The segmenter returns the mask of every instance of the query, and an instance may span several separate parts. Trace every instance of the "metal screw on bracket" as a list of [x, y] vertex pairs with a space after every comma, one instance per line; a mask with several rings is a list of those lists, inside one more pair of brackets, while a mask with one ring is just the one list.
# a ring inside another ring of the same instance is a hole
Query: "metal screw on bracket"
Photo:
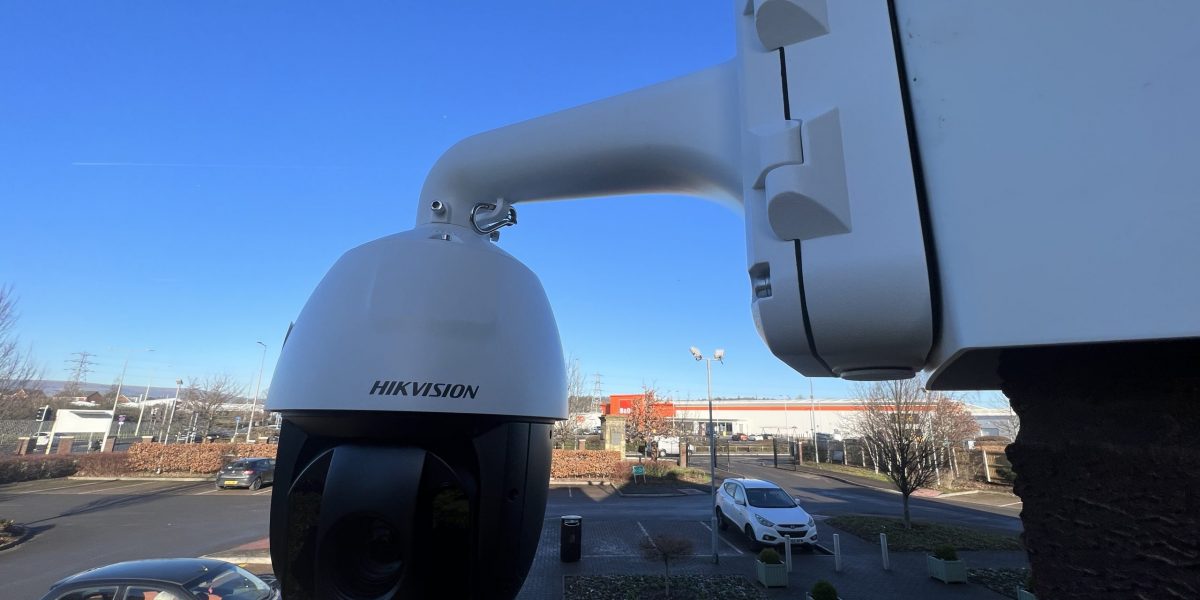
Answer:
[[436, 200], [431, 203], [430, 208], [434, 215], [440, 216], [445, 214], [446, 210], [445, 205], [441, 202]]

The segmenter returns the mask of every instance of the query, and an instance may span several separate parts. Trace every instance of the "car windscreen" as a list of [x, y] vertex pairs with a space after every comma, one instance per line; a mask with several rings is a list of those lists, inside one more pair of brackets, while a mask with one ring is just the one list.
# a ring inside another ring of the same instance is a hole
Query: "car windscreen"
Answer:
[[254, 468], [254, 463], [251, 461], [240, 460], [229, 463], [226, 468], [230, 470], [237, 470], [250, 469]]
[[785, 492], [781, 489], [777, 488], [747, 488], [746, 491], [748, 502], [750, 506], [761, 508], [789, 508], [797, 506], [795, 501]]
[[199, 594], [215, 595], [224, 600], [268, 600], [272, 594], [271, 588], [259, 578], [235, 565], [228, 565], [227, 567], [210, 570], [201, 577], [184, 585], [185, 589], [194, 595]]

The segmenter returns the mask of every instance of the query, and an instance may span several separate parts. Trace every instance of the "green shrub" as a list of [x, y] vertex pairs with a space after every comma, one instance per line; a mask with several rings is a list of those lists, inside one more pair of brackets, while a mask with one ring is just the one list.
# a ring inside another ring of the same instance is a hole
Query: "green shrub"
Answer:
[[838, 600], [836, 588], [829, 582], [824, 580], [819, 580], [814, 584], [809, 593], [813, 600]]
[[769, 548], [765, 548], [758, 553], [758, 560], [766, 564], [782, 564], [782, 560], [779, 554], [776, 550]]
[[958, 559], [956, 548], [950, 545], [940, 545], [934, 549], [933, 554], [932, 554], [935, 558], [946, 561], [957, 561]]

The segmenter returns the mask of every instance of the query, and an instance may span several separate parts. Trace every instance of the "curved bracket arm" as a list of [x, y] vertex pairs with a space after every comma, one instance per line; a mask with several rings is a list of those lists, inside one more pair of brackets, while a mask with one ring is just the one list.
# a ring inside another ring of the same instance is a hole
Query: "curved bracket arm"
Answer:
[[734, 63], [725, 63], [696, 73], [617, 96], [472, 136], [459, 142], [441, 156], [426, 178], [418, 208], [417, 223], [451, 223], [472, 229], [472, 213], [480, 203], [505, 207], [517, 202], [650, 193], [679, 193], [726, 201], [739, 206], [742, 198], [741, 145], [738, 116], [738, 84]]

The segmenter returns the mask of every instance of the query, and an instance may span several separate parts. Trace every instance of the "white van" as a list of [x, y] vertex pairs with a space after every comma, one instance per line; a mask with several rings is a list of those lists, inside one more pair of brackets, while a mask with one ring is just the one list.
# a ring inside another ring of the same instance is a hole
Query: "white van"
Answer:
[[[680, 451], [680, 438], [675, 436], [665, 437], [657, 437], [653, 440], [660, 456], [678, 456]], [[689, 455], [695, 452], [695, 446], [689, 443], [687, 447], [687, 451]]]

